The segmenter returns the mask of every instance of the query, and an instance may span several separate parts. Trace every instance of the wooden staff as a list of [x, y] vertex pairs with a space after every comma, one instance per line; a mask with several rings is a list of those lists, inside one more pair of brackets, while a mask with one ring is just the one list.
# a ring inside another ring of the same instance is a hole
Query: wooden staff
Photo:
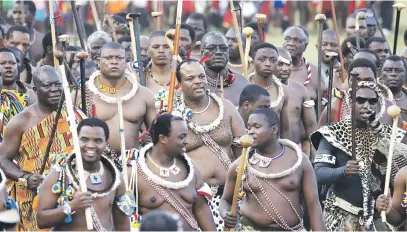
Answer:
[[81, 44], [81, 48], [85, 51], [87, 51], [87, 47], [85, 44], [85, 35], [83, 26], [82, 22], [78, 13], [77, 5], [76, 5], [75, 1], [71, 1], [71, 10], [72, 10], [75, 21], [76, 29], [79, 36], [80, 44]]
[[356, 36], [356, 40], [357, 48], [360, 49], [360, 25], [359, 20], [364, 20], [366, 19], [366, 15], [365, 12], [358, 12], [356, 16], [356, 23], [355, 28]]
[[241, 35], [239, 32], [239, 28], [236, 14], [236, 10], [233, 3], [233, 0], [229, 0], [231, 10], [232, 14], [234, 29], [236, 34], [236, 38], [238, 42], [239, 52], [242, 63], [243, 70], [243, 74], [248, 78], [249, 75], [248, 74], [247, 64], [244, 59], [244, 53], [242, 43]]
[[323, 29], [323, 25], [326, 20], [326, 16], [323, 14], [317, 14], [315, 17], [315, 22], [316, 20], [319, 24], [318, 44], [318, 93], [317, 91], [318, 97], [317, 101], [318, 107], [317, 121], [319, 121], [320, 116], [322, 111], [322, 65], [322, 55], [323, 57], [322, 50], [322, 39]]
[[168, 102], [168, 107], [167, 109], [168, 113], [171, 113], [173, 108], [173, 103], [175, 87], [176, 79], [177, 58], [179, 54], [179, 44], [180, 34], [181, 24], [182, 10], [183, 0], [178, 0], [177, 7], [177, 13], [175, 30], [174, 41], [174, 51], [172, 61], [172, 69], [171, 74], [169, 91]]
[[156, 12], [152, 12], [151, 15], [152, 15], [155, 27], [156, 30], [160, 30], [160, 26], [159, 28], [160, 25], [158, 23], [158, 19], [162, 14], [162, 12], [160, 12], [154, 11]]
[[[238, 215], [237, 214], [237, 205], [238, 197], [242, 182], [242, 178], [245, 168], [245, 164], [247, 160], [247, 154], [249, 150], [249, 147], [251, 147], [253, 143], [253, 139], [250, 135], [245, 135], [240, 138], [240, 145], [243, 147], [240, 159], [238, 172], [235, 185], [233, 197], [231, 208], [231, 214], [234, 216]], [[229, 230], [226, 227], [225, 230]]]
[[[172, 29], [168, 30], [165, 34], [165, 38], [167, 43], [172, 51], [174, 52], [174, 44], [172, 38], [174, 38], [175, 30], [176, 29]], [[177, 61], [180, 62], [182, 62], [182, 58], [178, 55], [177, 57]]]
[[330, 59], [330, 69], [329, 76], [328, 91], [328, 96], [327, 113], [327, 125], [330, 125], [331, 121], [331, 117], [332, 99], [332, 93], [334, 66], [338, 54], [334, 52], [328, 52], [327, 54], [326, 52], [326, 57]]
[[[391, 174], [392, 158], [394, 149], [394, 145], [398, 128], [398, 117], [401, 111], [402, 110], [398, 107], [394, 105], [388, 107], [387, 111], [388, 115], [392, 117], [393, 119], [392, 133], [391, 134], [389, 149], [389, 153], [387, 159], [387, 166], [385, 183], [384, 190], [384, 195], [388, 196], [389, 192], [389, 187]], [[382, 210], [381, 214], [382, 222], [386, 222], [386, 212]]]
[[99, 20], [97, 9], [95, 4], [94, 0], [89, 0], [94, 21], [95, 21], [96, 27], [98, 31], [102, 30], [100, 21]]
[[351, 126], [351, 133], [352, 139], [351, 137], [352, 143], [352, 160], [356, 160], [356, 120], [355, 122], [356, 114], [356, 88], [358, 80], [357, 79], [359, 75], [359, 73], [355, 71], [351, 71], [350, 76], [351, 74], [352, 86], [352, 94], [351, 99], [352, 97], [351, 121], [352, 119]]
[[[334, 0], [330, 0], [332, 13], [334, 24], [334, 28], [336, 33], [337, 43], [339, 47], [341, 45], [340, 40], [338, 28], [337, 24], [336, 13], [334, 2]], [[340, 67], [342, 75], [340, 78], [343, 83], [345, 80], [344, 75], [345, 77], [346, 73], [344, 67], [344, 62], [343, 55], [341, 49], [338, 49], [340, 61], [341, 64]]]
[[396, 18], [395, 35], [394, 38], [393, 55], [396, 55], [397, 49], [397, 44], [399, 28], [400, 16], [401, 10], [405, 8], [405, 5], [401, 3], [397, 3], [393, 5], [393, 9], [394, 7], [397, 11]]
[[[77, 126], [75, 120], [75, 113], [74, 115], [72, 100], [70, 96], [69, 87], [65, 74], [65, 65], [60, 65], [58, 69], [59, 64], [55, 55], [56, 53], [56, 39], [54, 17], [53, 12], [53, 1], [49, 1], [49, 14], [51, 30], [52, 42], [52, 46], [54, 57], [54, 65], [56, 69], [60, 71], [62, 77], [65, 99], [67, 107], [69, 126], [71, 131], [74, 147], [74, 151], [76, 155], [77, 168], [78, 172], [78, 176], [80, 187], [81, 192], [87, 192], [87, 188], [84, 171], [83, 164], [80, 147], [78, 146], [79, 142], [77, 131]], [[85, 212], [87, 228], [89, 230], [93, 230], [93, 222], [91, 214], [90, 208], [86, 208]]]
[[261, 41], [264, 42], [265, 42], [265, 37], [262, 26], [263, 26], [263, 22], [267, 19], [267, 16], [264, 14], [259, 14], [259, 13], [255, 15], [257, 21], [258, 29], [258, 33]]
[[127, 21], [128, 19], [130, 30], [131, 44], [132, 48], [133, 60], [135, 60], [137, 56], [136, 46], [135, 41], [134, 24], [134, 15], [130, 14], [127, 14], [126, 17]]
[[122, 103], [122, 99], [118, 97], [117, 101], [118, 113], [119, 121], [120, 141], [120, 146], [122, 161], [122, 166], [123, 178], [125, 183], [126, 189], [126, 191], [129, 191], [129, 185], [127, 173], [127, 166], [126, 149], [125, 142], [124, 125], [123, 114]]
[[135, 25], [134, 32], [135, 36], [136, 52], [138, 67], [138, 72], [140, 80], [140, 83], [141, 85], [146, 87], [146, 81], [144, 73], [144, 69], [141, 54], [140, 36], [140, 32], [139, 19], [141, 15], [141, 13], [133, 13], [134, 17], [132, 16], [135, 21], [134, 27]]
[[372, 12], [376, 22], [377, 27], [383, 39], [385, 39], [386, 42], [390, 51], [390, 53], [392, 53], [390, 49], [390, 47], [385, 35], [384, 34], [384, 33], [380, 24], [380, 22], [377, 15], [373, 5], [374, 5], [375, 1], [370, 1], [370, 8]]
[[85, 70], [85, 61], [88, 57], [88, 54], [85, 52], [79, 52], [76, 56], [80, 61], [80, 69], [81, 87], [80, 85], [81, 93], [82, 110], [86, 115], [87, 110], [86, 105], [86, 89]]
[[243, 34], [244, 34], [246, 38], [245, 55], [244, 61], [242, 59], [242, 63], [245, 62], [247, 65], [248, 66], [249, 55], [250, 51], [251, 38], [254, 31], [253, 30], [251, 27], [245, 27], [243, 30]]
[[349, 49], [352, 55], [355, 56], [358, 51], [359, 53], [359, 49], [357, 49], [357, 48], [353, 46], [351, 42], [346, 42], [346, 45]]
[[25, 10], [24, 1], [20, 1], [21, 11], [21, 17], [22, 25], [25, 26], [26, 26], [25, 17]]

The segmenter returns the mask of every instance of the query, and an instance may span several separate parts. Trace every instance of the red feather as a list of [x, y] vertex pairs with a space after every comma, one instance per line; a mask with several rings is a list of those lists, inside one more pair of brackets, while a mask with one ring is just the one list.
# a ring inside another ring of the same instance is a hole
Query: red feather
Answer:
[[203, 66], [205, 63], [205, 62], [209, 60], [211, 55], [209, 54], [211, 53], [206, 53], [204, 57], [201, 58], [200, 62]]

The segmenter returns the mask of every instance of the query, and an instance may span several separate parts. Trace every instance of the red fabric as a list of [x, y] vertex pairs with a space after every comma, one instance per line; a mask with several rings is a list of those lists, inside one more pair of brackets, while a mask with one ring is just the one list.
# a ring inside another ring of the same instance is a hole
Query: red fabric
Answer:
[[232, 15], [231, 10], [232, 9], [228, 8], [225, 13], [223, 19], [223, 26], [226, 28], [228, 28], [232, 26]]
[[217, 0], [213, 0], [211, 6], [212, 7], [218, 9], [219, 9], [219, 1]]
[[348, 7], [348, 14], [352, 14], [355, 10], [362, 8], [366, 8], [366, 4], [365, 1], [361, 0], [360, 1], [354, 0], [350, 1], [349, 0]]
[[188, 0], [184, 0], [183, 3], [183, 15], [185, 15], [195, 12], [195, 5], [193, 1]]
[[[263, 2], [262, 2], [260, 6], [259, 13], [267, 15], [271, 14], [270, 13], [270, 3], [269, 1], [265, 1]], [[265, 22], [268, 22], [269, 21], [269, 17], [268, 16]]]

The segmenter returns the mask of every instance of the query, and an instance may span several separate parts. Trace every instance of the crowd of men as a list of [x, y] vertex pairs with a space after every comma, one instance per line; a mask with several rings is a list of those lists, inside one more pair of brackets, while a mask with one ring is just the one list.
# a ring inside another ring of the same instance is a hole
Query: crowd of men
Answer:
[[[404, 230], [407, 204], [407, 83], [407, 46], [397, 55], [392, 55], [387, 39], [379, 36], [376, 22], [369, 9], [359, 9], [346, 18], [346, 39], [338, 45], [338, 35], [333, 29], [324, 29], [320, 35], [322, 42], [310, 41], [308, 31], [300, 26], [290, 26], [284, 31], [282, 44], [273, 44], [273, 40], [265, 37], [266, 28], [261, 23], [251, 22], [243, 27], [252, 29], [250, 40], [232, 27], [225, 33], [208, 30], [207, 18], [194, 12], [179, 27], [179, 54], [173, 53], [177, 30], [167, 31], [157, 29], [149, 35], [137, 36], [140, 51], [134, 51], [135, 41], [124, 14], [110, 15], [102, 28], [89, 35], [83, 48], [74, 44], [63, 35], [63, 29], [42, 34], [34, 29], [32, 24], [36, 11], [33, 1], [17, 1], [13, 7], [14, 24], [8, 28], [0, 55], [1, 92], [0, 137], [0, 229], [28, 231], [49, 230], [70, 231], [94, 229], [100, 231], [131, 231], [186, 230], [223, 231], [229, 229], [248, 231], [371, 231]], [[308, 46], [316, 45], [323, 55], [319, 64], [313, 63], [303, 55]], [[400, 110], [399, 123], [392, 127], [395, 118], [386, 111], [395, 107]], [[362, 21], [356, 16], [363, 10], [368, 18]], [[246, 58], [240, 53], [242, 47], [249, 52]], [[340, 60], [338, 53], [343, 54], [343, 65]], [[142, 62], [135, 61], [137, 52]], [[386, 215], [387, 222], [383, 222], [381, 215]], [[176, 78], [175, 86], [171, 81], [171, 76]]]

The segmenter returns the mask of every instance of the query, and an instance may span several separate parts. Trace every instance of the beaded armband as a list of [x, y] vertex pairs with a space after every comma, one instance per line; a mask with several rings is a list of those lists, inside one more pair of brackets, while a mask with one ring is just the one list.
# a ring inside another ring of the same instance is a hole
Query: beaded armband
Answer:
[[303, 104], [303, 106], [307, 108], [311, 108], [315, 106], [315, 102], [312, 100], [307, 100], [309, 101], [305, 101]]
[[116, 204], [121, 211], [128, 216], [132, 216], [136, 209], [136, 206], [134, 194], [130, 191], [126, 191], [126, 193], [116, 198]]
[[208, 184], [207, 183], [203, 183], [205, 184], [198, 190], [197, 189], [197, 194], [201, 196], [204, 196], [210, 199], [213, 197], [212, 191]]
[[[57, 208], [63, 207], [65, 203], [68, 203], [71, 199], [72, 201], [74, 194], [75, 196], [76, 190], [72, 184], [68, 184], [68, 185], [65, 189], [65, 179], [66, 177], [64, 169], [62, 168], [58, 165], [56, 165], [53, 169], [59, 173], [59, 177], [57, 183], [55, 183], [52, 187], [52, 192], [56, 195], [58, 196], [57, 204]], [[67, 215], [64, 220], [65, 223], [71, 223], [72, 221], [72, 217], [71, 215]]]

